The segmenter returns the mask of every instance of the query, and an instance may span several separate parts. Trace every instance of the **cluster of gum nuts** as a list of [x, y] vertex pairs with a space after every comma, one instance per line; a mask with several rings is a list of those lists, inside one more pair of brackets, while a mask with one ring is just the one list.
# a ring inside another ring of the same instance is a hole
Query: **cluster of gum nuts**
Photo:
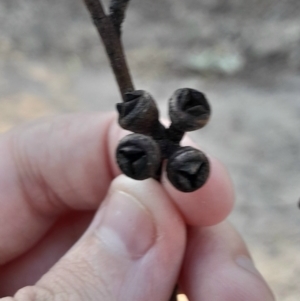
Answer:
[[[117, 104], [117, 109], [119, 113], [119, 123], [121, 127], [134, 133], [123, 138], [120, 142], [117, 149], [116, 154], [118, 164], [122, 172], [129, 177], [138, 180], [143, 180], [149, 178], [154, 178], [159, 180], [161, 175], [163, 166], [166, 166], [167, 177], [174, 187], [183, 192], [191, 192], [196, 190], [205, 184], [209, 175], [209, 162], [204, 153], [199, 150], [189, 146], [185, 147], [180, 146], [180, 142], [183, 137], [185, 132], [194, 131], [205, 126], [209, 119], [211, 110], [208, 102], [204, 94], [196, 90], [188, 88], [183, 88], [175, 91], [169, 101], [169, 116], [172, 124], [167, 128], [160, 123], [158, 109], [154, 100], [150, 94], [142, 90], [138, 90], [131, 92], [125, 94], [124, 102]], [[166, 161], [166, 165], [162, 163]]]

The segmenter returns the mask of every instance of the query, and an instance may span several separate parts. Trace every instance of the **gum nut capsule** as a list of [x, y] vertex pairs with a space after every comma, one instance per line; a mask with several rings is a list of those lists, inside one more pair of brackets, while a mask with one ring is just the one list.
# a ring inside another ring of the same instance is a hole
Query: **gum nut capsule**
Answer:
[[205, 126], [209, 119], [211, 111], [210, 107], [205, 95], [203, 93], [193, 89], [187, 88], [183, 88], [175, 91], [173, 95], [169, 101], [169, 112], [170, 118], [174, 127], [184, 132], [189, 131], [193, 131], [201, 128]]
[[144, 134], [150, 134], [154, 124], [158, 122], [159, 113], [154, 100], [150, 94], [145, 91], [141, 90], [136, 90], [136, 91], [125, 93], [125, 102], [117, 104], [117, 109], [119, 113], [119, 123], [121, 127], [127, 130], [137, 133]]
[[159, 169], [161, 162], [161, 157], [160, 150], [158, 146], [152, 138], [139, 134], [130, 134], [122, 139], [119, 144], [116, 153], [117, 162], [122, 172], [129, 177], [138, 180], [143, 180], [155, 176], [158, 169]]
[[210, 169], [209, 162], [207, 158], [204, 153], [198, 150], [191, 147], [180, 147], [169, 159], [167, 163], [167, 177], [174, 187], [183, 192], [192, 192], [198, 189], [204, 185], [208, 178]]

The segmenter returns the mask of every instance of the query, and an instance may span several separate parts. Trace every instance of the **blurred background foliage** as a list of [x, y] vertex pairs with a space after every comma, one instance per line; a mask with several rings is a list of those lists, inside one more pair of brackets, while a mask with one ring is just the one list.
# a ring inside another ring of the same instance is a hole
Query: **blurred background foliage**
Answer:
[[[296, 209], [300, 191], [300, 6], [299, 0], [157, 0], [145, 1], [131, 0], [124, 28], [124, 42], [136, 87], [148, 90], [159, 102], [163, 116], [167, 116], [167, 100], [175, 89], [186, 86], [202, 90], [208, 95], [214, 112], [210, 125], [192, 136], [207, 151], [221, 159], [228, 167], [236, 187], [237, 205], [230, 219], [244, 236], [258, 266], [276, 294], [279, 301], [298, 301], [300, 297], [298, 281], [300, 273], [300, 212]], [[81, 0], [0, 0], [0, 130], [5, 131], [13, 126], [39, 117], [61, 113], [81, 111], [112, 110], [119, 97], [115, 82], [102, 46]]]

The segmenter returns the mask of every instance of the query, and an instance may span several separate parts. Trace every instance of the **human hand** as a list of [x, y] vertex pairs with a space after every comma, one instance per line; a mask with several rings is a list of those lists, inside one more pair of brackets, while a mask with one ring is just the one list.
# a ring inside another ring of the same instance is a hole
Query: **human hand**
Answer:
[[[233, 207], [233, 194], [230, 181], [224, 167], [216, 160], [211, 158], [211, 175], [204, 187], [194, 193], [186, 194], [174, 190], [163, 174], [162, 184], [150, 179], [139, 183], [120, 175], [115, 160], [115, 151], [119, 138], [125, 134], [117, 125], [114, 114], [87, 114], [64, 116], [34, 123], [6, 133], [0, 138], [0, 265], [0, 295], [3, 301], [101, 300], [105, 301], [120, 300], [138, 301], [143, 300], [168, 300], [174, 286], [178, 282], [190, 301], [236, 301], [270, 301], [274, 299], [263, 279], [255, 269], [242, 239], [226, 221], [214, 226], [224, 220]], [[192, 143], [186, 139], [184, 143]]]

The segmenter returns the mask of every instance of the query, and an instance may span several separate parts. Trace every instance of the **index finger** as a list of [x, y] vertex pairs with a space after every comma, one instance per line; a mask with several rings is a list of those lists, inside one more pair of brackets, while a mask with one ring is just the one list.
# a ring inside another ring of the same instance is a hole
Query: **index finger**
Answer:
[[[234, 204], [234, 192], [232, 182], [225, 166], [217, 159], [209, 155], [208, 158], [210, 165], [210, 173], [207, 182], [199, 189], [191, 193], [184, 193], [175, 189], [171, 183], [168, 181], [165, 171], [163, 175], [163, 184], [168, 193], [175, 202], [177, 206], [185, 217], [187, 224], [195, 226], [209, 226], [217, 224], [224, 220], [228, 216], [232, 209]], [[199, 147], [190, 139], [187, 136], [182, 143], [184, 145], [189, 145], [199, 149]]]
[[111, 123], [114, 118], [112, 114], [84, 114], [76, 115], [72, 114], [35, 122], [31, 124], [15, 129], [1, 136], [0, 141], [0, 241], [0, 264], [3, 264], [16, 257], [32, 247], [47, 231], [61, 214], [69, 210], [94, 210], [99, 206], [107, 191], [113, 177], [108, 159], [107, 144], [107, 133]]

